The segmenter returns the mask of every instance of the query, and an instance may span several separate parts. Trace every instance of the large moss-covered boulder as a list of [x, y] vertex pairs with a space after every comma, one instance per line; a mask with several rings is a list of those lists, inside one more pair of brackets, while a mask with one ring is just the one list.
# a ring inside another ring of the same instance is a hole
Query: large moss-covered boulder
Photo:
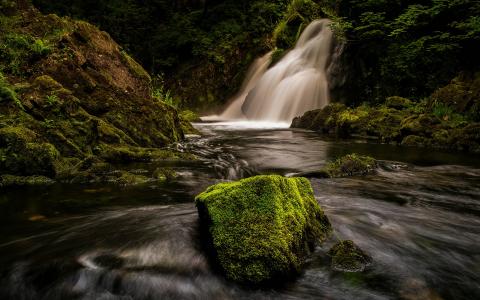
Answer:
[[206, 231], [214, 258], [228, 279], [244, 284], [250, 284], [257, 285], [290, 278], [300, 271], [305, 258], [313, 248], [316, 242], [321, 242], [329, 235], [331, 228], [329, 221], [315, 199], [311, 185], [306, 178], [287, 178], [275, 175], [253, 177], [230, 183], [222, 183], [212, 186], [195, 198], [202, 226]]

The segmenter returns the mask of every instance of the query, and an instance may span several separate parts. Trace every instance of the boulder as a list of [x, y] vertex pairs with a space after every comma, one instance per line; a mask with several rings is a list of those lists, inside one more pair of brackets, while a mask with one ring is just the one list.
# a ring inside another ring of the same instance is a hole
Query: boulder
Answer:
[[212, 186], [196, 197], [196, 205], [198, 209], [203, 231], [207, 236], [207, 243], [214, 259], [227, 278], [242, 284], [255, 285], [267, 284], [288, 279], [299, 273], [306, 257], [313, 249], [315, 243], [324, 241], [331, 232], [331, 226], [323, 211], [315, 199], [313, 191], [309, 181], [305, 178], [288, 178], [276, 175], [266, 175], [253, 177], [230, 183], [222, 183]]
[[366, 267], [370, 265], [372, 261], [371, 257], [368, 255], [361, 249], [351, 240], [346, 240], [340, 242], [336, 244], [329, 250], [328, 254], [331, 258], [331, 268], [336, 271], [347, 272], [360, 272], [364, 271]]
[[355, 154], [349, 154], [339, 158], [334, 161], [327, 164], [321, 171], [325, 177], [333, 178], [350, 176], [365, 175], [374, 173], [378, 165], [376, 160], [372, 157], [359, 155]]

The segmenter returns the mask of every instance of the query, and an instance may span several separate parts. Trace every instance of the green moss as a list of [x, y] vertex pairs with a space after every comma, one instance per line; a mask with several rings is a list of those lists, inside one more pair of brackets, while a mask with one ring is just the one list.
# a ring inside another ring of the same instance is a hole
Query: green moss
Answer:
[[307, 25], [314, 20], [319, 18], [321, 14], [320, 6], [312, 0], [292, 0], [288, 5], [283, 17], [278, 23], [273, 32], [273, 41], [276, 47], [283, 49], [289, 49], [293, 47]]
[[39, 89], [43, 91], [48, 92], [59, 90], [63, 88], [62, 84], [61, 84], [48, 75], [43, 75], [36, 77], [33, 82], [33, 87]]
[[139, 161], [164, 160], [173, 159], [195, 159], [192, 155], [188, 154], [165, 149], [149, 148], [145, 148], [132, 146], [120, 145], [111, 145], [102, 143], [94, 150], [95, 154], [109, 162], [116, 163], [123, 163]]
[[130, 186], [143, 184], [148, 182], [151, 180], [147, 177], [142, 175], [133, 174], [129, 172], [123, 171], [121, 172], [121, 176], [117, 178], [112, 180], [113, 183], [123, 186]]
[[181, 111], [179, 114], [180, 117], [189, 122], [200, 122], [201, 120], [198, 114], [192, 111], [188, 110], [183, 110], [185, 111]]
[[45, 186], [53, 184], [55, 181], [47, 177], [41, 176], [24, 176], [4, 175], [0, 175], [0, 188], [16, 187], [33, 186]]
[[333, 178], [350, 176], [365, 175], [369, 174], [374, 173], [377, 167], [377, 163], [375, 159], [367, 156], [363, 156], [355, 154], [349, 154], [329, 163], [321, 170], [325, 175], [327, 177]]
[[[170, 159], [192, 159], [193, 156], [157, 147], [165, 147], [184, 138], [182, 129], [191, 124], [178, 118], [176, 110], [151, 98], [151, 79], [142, 67], [126, 54], [121, 52], [119, 47], [108, 34], [87, 23], [51, 15], [42, 15], [39, 11], [29, 9], [27, 15], [23, 10], [13, 17], [0, 15], [0, 174], [25, 175], [43, 175], [60, 180], [86, 182], [109, 181], [110, 177], [105, 175], [112, 170], [101, 171], [93, 167], [80, 171], [76, 165], [87, 156], [94, 155], [100, 160], [99, 164]], [[124, 182], [132, 181], [133, 177], [126, 176]], [[13, 88], [9, 82], [16, 82]]]
[[331, 230], [330, 223], [315, 199], [312, 189], [308, 180], [304, 178], [287, 178], [276, 175], [251, 177], [237, 182], [219, 184], [212, 186], [196, 197], [196, 204], [202, 221], [208, 228], [217, 261], [229, 280], [247, 284], [260, 284], [285, 279], [300, 272], [305, 257], [315, 243], [323, 241], [329, 234]]
[[127, 64], [131, 71], [138, 77], [148, 81], [151, 82], [152, 80], [149, 74], [145, 70], [142, 66], [129, 56], [125, 51], [121, 51], [123, 61]]
[[386, 99], [385, 105], [388, 107], [398, 109], [402, 109], [407, 108], [412, 105], [412, 102], [408, 99], [396, 96], [394, 96]]
[[152, 177], [155, 179], [161, 181], [171, 181], [175, 179], [178, 175], [177, 174], [173, 169], [169, 168], [158, 168], [153, 172]]
[[0, 71], [0, 104], [3, 102], [13, 102], [16, 106], [22, 110], [25, 110], [15, 91], [12, 87], [7, 81], [3, 74]]
[[347, 272], [360, 272], [364, 271], [366, 267], [372, 263], [372, 258], [368, 255], [350, 240], [346, 240], [338, 243], [331, 248], [328, 253], [332, 260], [331, 265], [332, 269], [336, 271]]
[[56, 165], [59, 154], [55, 147], [51, 144], [42, 142], [36, 140], [36, 134], [28, 129], [20, 127], [5, 127], [0, 130], [0, 148], [4, 148], [1, 162], [0, 160], [0, 171], [4, 174], [8, 173], [16, 175], [44, 175], [54, 177], [56, 173]]
[[29, 71], [27, 62], [35, 61], [47, 55], [51, 52], [51, 49], [47, 42], [41, 39], [37, 39], [29, 34], [22, 33], [11, 31], [4, 35], [0, 35], [0, 69], [18, 76], [23, 76], [28, 75]]
[[424, 137], [416, 135], [408, 135], [403, 139], [401, 144], [405, 146], [409, 146], [424, 147], [427, 145], [428, 145], [428, 139], [427, 139]]

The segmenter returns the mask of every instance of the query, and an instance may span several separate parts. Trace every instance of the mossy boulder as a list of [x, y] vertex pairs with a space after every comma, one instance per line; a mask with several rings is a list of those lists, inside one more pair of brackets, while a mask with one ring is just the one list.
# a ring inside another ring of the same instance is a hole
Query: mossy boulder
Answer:
[[0, 174], [27, 175], [44, 175], [52, 177], [56, 176], [56, 168], [59, 158], [59, 154], [56, 148], [51, 144], [37, 139], [37, 135], [32, 131], [26, 128], [20, 127], [5, 127], [0, 129]]
[[393, 97], [388, 97], [385, 102], [385, 105], [388, 107], [398, 109], [404, 109], [409, 107], [412, 103], [410, 100], [405, 98], [396, 96], [391, 96]]
[[349, 154], [339, 158], [334, 161], [327, 164], [321, 171], [325, 177], [335, 178], [342, 177], [364, 175], [371, 174], [375, 172], [378, 166], [377, 161], [373, 158], [368, 156], [364, 156], [355, 154]]
[[178, 175], [173, 169], [169, 168], [156, 168], [152, 174], [153, 179], [160, 181], [171, 181], [178, 177]]
[[310, 182], [305, 178], [288, 178], [276, 175], [266, 175], [253, 177], [230, 183], [221, 183], [210, 187], [195, 198], [202, 226], [207, 233], [213, 256], [221, 269], [228, 279], [244, 284], [260, 285], [290, 278], [299, 273], [306, 257], [310, 253], [317, 242], [322, 242], [331, 233], [331, 226], [323, 211], [315, 199]]
[[163, 148], [184, 138], [183, 128], [190, 128], [188, 121], [181, 119], [174, 108], [156, 100], [151, 95], [152, 87], [151, 78], [142, 66], [124, 52], [121, 48], [107, 33], [88, 23], [51, 15], [43, 15], [26, 1], [12, 16], [4, 16], [1, 23], [6, 26], [0, 32], [0, 65], [0, 153], [0, 174], [24, 175], [42, 175], [61, 180], [94, 180], [107, 177], [89, 173], [89, 169], [79, 170], [76, 164], [94, 155], [104, 163], [119, 163], [142, 160], [175, 159], [185, 156]]
[[329, 250], [328, 254], [331, 258], [331, 268], [336, 271], [347, 272], [360, 272], [364, 271], [366, 267], [372, 263], [372, 258], [356, 245], [353, 241], [349, 240], [345, 240], [340, 242], [335, 245]]
[[431, 109], [442, 107], [450, 109], [453, 113], [459, 113], [468, 117], [475, 121], [480, 121], [480, 71], [474, 74], [470, 73], [463, 73], [455, 78], [447, 85], [436, 90], [429, 99], [428, 104]]

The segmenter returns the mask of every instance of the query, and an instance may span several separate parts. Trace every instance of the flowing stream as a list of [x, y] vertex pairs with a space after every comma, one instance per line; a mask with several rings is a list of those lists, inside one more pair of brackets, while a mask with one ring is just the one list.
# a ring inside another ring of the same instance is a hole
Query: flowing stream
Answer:
[[[374, 144], [360, 141], [334, 141], [322, 138], [315, 133], [284, 128], [284, 124], [223, 122], [196, 124], [205, 135], [191, 138], [177, 148], [192, 151], [200, 158], [195, 161], [171, 162], [154, 162], [128, 165], [128, 170], [147, 175], [158, 166], [172, 167], [179, 175], [173, 182], [162, 184], [154, 182], [131, 187], [66, 185], [61, 183], [50, 187], [3, 191], [0, 198], [0, 299], [275, 299], [480, 299], [480, 160], [479, 156]], [[237, 179], [257, 174], [291, 174], [316, 170], [335, 157], [353, 152], [371, 155], [381, 160], [381, 167], [376, 175], [337, 179], [310, 179], [317, 199], [336, 229], [333, 238], [317, 248], [297, 280], [276, 289], [252, 290], [227, 281], [212, 269], [202, 248], [198, 230], [198, 217], [193, 200], [195, 195], [210, 185], [221, 181]], [[331, 272], [326, 251], [338, 239], [351, 239], [372, 256], [375, 263], [362, 274]]]
[[272, 122], [290, 122], [294, 117], [302, 115], [307, 111], [325, 107], [329, 102], [329, 88], [327, 78], [327, 69], [331, 59], [333, 33], [330, 27], [331, 22], [328, 18], [315, 21], [308, 25], [302, 33], [295, 47], [271, 68], [267, 69], [271, 62], [272, 52], [268, 53], [254, 62], [247, 74], [239, 93], [235, 96], [225, 111], [219, 116], [209, 116], [203, 120], [222, 120], [243, 119]]

